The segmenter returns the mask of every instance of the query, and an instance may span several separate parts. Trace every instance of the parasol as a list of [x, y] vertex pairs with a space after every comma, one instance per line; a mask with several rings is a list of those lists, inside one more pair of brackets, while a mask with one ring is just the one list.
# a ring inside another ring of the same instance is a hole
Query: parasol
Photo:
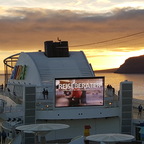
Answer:
[[91, 141], [104, 142], [119, 142], [130, 141], [134, 139], [134, 136], [126, 134], [113, 133], [110, 133], [106, 134], [99, 134], [87, 136], [86, 139]]
[[[26, 133], [33, 133], [33, 131], [36, 135], [40, 135], [41, 137], [45, 137], [46, 134], [54, 130], [64, 129], [69, 127], [69, 125], [63, 124], [48, 123], [44, 124], [34, 124], [24, 125], [16, 127], [17, 130], [20, 130]], [[46, 143], [46, 141], [47, 140], [44, 140], [45, 142], [42, 143]]]

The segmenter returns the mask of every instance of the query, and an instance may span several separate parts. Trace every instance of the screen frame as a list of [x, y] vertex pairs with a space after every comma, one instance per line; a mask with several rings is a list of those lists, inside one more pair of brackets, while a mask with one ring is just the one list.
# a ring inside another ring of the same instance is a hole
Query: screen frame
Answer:
[[[95, 77], [71, 77], [59, 78], [55, 78], [54, 81], [54, 108], [58, 109], [67, 108], [80, 108], [93, 107], [104, 106], [104, 101], [105, 93], [104, 95], [105, 87], [105, 77], [103, 76], [97, 76]], [[89, 79], [102, 79], [103, 95], [102, 102], [103, 100], [102, 104], [98, 105], [89, 105], [75, 106], [56, 106], [56, 80], [79, 80], [77, 79], [83, 80], [84, 79], [88, 80]]]

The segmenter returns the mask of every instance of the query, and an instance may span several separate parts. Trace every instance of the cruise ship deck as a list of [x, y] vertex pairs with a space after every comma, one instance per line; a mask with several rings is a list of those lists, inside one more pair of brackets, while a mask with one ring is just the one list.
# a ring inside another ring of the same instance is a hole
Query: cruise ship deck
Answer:
[[[10, 105], [6, 107], [5, 107], [4, 111], [5, 112], [0, 114], [2, 119], [1, 120], [1, 125], [3, 122], [3, 127], [6, 126], [5, 120], [7, 120], [7, 118], [11, 115], [15, 113], [17, 114], [22, 112], [22, 109], [21, 109], [14, 107], [10, 107]], [[133, 107], [132, 112], [133, 110], [132, 117], [133, 121], [137, 122], [135, 123], [139, 122], [139, 123], [143, 122], [144, 118], [144, 113], [143, 111], [141, 116], [138, 115], [138, 110], [137, 108], [140, 103], [141, 102], [142, 104], [142, 101], [140, 101], [133, 100]], [[116, 94], [114, 99], [113, 97], [113, 101], [109, 101], [109, 100], [106, 96], [105, 103], [105, 108], [107, 109], [111, 109], [115, 107], [119, 107], [119, 102], [117, 98], [117, 96]], [[57, 140], [47, 141], [47, 144], [56, 144], [54, 143], [62, 144], [66, 144], [71, 141], [69, 140], [71, 139], [63, 140]], [[1, 93], [0, 98], [5, 99], [7, 101], [9, 101], [9, 105], [11, 103], [13, 103], [13, 101], [11, 101], [11, 97], [5, 96], [6, 91], [5, 93], [4, 91], [2, 92], [1, 90]], [[117, 142], [117, 144], [131, 144], [129, 143], [134, 144], [138, 144], [141, 142], [137, 141], [133, 141], [131, 142]], [[6, 143], [9, 144], [12, 140], [11, 138], [7, 137], [7, 139]], [[89, 144], [99, 144], [99, 142], [94, 142], [90, 141]]]
[[[52, 123], [59, 124], [64, 124], [70, 127], [59, 130], [51, 131], [45, 138], [47, 142], [55, 140], [59, 142], [59, 143], [64, 140], [69, 140], [77, 136], [82, 135], [86, 136], [95, 134], [116, 133], [127, 134], [132, 135], [136, 138], [137, 142], [141, 141], [143, 137], [138, 133], [143, 123], [143, 116], [138, 118], [136, 109], [137, 105], [133, 99], [133, 83], [130, 81], [126, 81], [120, 82], [120, 88], [118, 94], [112, 86], [105, 86], [105, 76], [97, 77], [95, 74], [83, 51], [69, 51], [67, 41], [56, 42], [50, 41], [44, 42], [45, 50], [36, 52], [24, 52], [9, 57], [4, 60], [5, 68], [5, 77], [6, 75], [4, 90], [1, 95], [0, 100], [1, 107], [0, 116], [5, 120], [2, 124], [2, 128], [7, 132], [9, 139], [17, 140], [21, 137], [23, 144], [27, 144], [29, 143], [34, 144], [36, 139], [34, 135], [28, 135], [22, 130], [17, 131], [17, 127], [21, 125], [40, 124], [48, 124]], [[49, 91], [46, 97], [45, 91]], [[39, 134], [39, 139], [42, 139]]]

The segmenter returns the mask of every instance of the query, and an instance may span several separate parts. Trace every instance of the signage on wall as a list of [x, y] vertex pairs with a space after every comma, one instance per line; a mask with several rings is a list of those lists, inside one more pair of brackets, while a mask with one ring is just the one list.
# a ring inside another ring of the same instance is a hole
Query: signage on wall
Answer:
[[13, 73], [12, 71], [11, 79], [20, 80], [24, 80], [25, 78], [27, 66], [25, 65], [16, 65], [14, 68]]

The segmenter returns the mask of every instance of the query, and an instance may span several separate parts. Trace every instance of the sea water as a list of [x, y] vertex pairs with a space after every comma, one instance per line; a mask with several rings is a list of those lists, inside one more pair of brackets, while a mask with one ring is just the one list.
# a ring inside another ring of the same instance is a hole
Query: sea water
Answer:
[[0, 85], [3, 84], [4, 84], [4, 74], [0, 74]]
[[125, 74], [109, 73], [95, 73], [96, 76], [104, 76], [105, 78], [105, 87], [109, 84], [113, 86], [111, 87], [114, 87], [117, 92], [120, 88], [120, 82], [122, 82], [126, 80], [131, 81], [132, 81], [133, 85], [133, 98], [138, 99], [144, 100], [144, 74]]
[[[144, 74], [125, 74], [109, 73], [103, 73], [95, 72], [95, 75], [98, 76], [104, 76], [105, 78], [105, 87], [109, 84], [113, 86], [111, 87], [114, 87], [117, 93], [120, 88], [120, 82], [122, 82], [126, 80], [134, 82], [133, 83], [133, 98], [144, 100]], [[4, 75], [2, 74], [0, 74], [0, 85], [3, 84], [4, 84]]]

